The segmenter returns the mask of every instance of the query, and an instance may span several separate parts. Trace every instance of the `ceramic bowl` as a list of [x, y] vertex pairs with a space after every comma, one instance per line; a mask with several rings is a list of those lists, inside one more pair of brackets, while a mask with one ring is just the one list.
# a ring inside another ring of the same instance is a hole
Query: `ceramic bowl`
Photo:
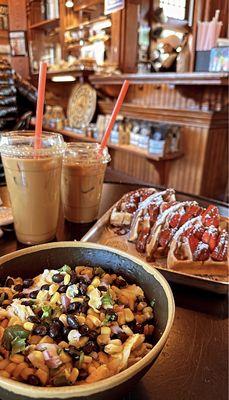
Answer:
[[99, 245], [89, 243], [73, 242], [58, 242], [35, 246], [15, 252], [0, 258], [0, 276], [3, 281], [9, 275], [15, 277], [19, 276], [24, 277], [32, 277], [40, 273], [46, 268], [58, 269], [65, 264], [72, 266], [81, 265], [96, 266], [100, 266], [105, 270], [111, 270], [124, 276], [131, 281], [137, 283], [144, 291], [148, 300], [155, 299], [155, 330], [154, 334], [156, 343], [152, 350], [138, 362], [127, 369], [114, 376], [95, 383], [78, 386], [52, 387], [35, 387], [6, 378], [0, 377], [0, 398], [6, 400], [29, 400], [66, 399], [97, 400], [118, 399], [127, 392], [133, 389], [134, 385], [145, 374], [155, 361], [162, 350], [168, 337], [173, 322], [175, 309], [173, 295], [167, 282], [161, 274], [156, 270], [143, 261], [115, 249]]

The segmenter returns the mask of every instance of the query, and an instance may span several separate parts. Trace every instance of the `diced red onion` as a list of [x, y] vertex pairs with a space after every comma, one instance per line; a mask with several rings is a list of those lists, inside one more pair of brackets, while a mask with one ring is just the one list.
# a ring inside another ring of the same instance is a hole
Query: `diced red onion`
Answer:
[[117, 334], [121, 332], [122, 332], [122, 330], [119, 325], [114, 325], [110, 327], [112, 332], [115, 334]]
[[70, 301], [69, 297], [68, 297], [64, 294], [62, 294], [61, 297], [61, 301], [63, 308], [64, 311], [67, 311], [67, 309], [70, 303]]
[[45, 350], [43, 353], [43, 354], [45, 361], [47, 361], [51, 359], [52, 358], [48, 350]]
[[54, 356], [56, 357], [53, 357], [50, 359], [46, 361], [46, 365], [50, 368], [56, 368], [60, 366], [61, 364], [62, 366], [62, 362], [59, 356]]

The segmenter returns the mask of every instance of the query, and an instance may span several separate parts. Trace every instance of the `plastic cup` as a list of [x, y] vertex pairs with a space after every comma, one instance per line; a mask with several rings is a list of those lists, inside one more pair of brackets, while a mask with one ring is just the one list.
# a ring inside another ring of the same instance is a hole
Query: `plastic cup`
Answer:
[[61, 173], [63, 154], [66, 146], [60, 134], [42, 132], [40, 149], [34, 149], [34, 132], [25, 131], [15, 132], [3, 133], [0, 137], [0, 149], [13, 213], [15, 230], [17, 238], [20, 242], [27, 244], [35, 244], [44, 243], [55, 238], [59, 214]]
[[77, 143], [68, 143], [64, 156], [63, 163], [61, 187], [61, 192], [64, 216], [68, 221], [78, 223], [88, 223], [97, 220], [100, 203], [105, 172], [107, 164], [110, 160], [110, 156], [108, 152], [107, 148], [103, 149], [102, 154], [100, 154], [100, 145], [96, 143]]

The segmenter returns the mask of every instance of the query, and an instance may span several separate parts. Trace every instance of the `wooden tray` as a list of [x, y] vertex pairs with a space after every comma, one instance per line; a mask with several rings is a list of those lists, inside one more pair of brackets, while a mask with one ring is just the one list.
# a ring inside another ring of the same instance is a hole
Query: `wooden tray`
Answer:
[[[192, 275], [165, 268], [165, 259], [162, 259], [155, 262], [148, 263], [159, 270], [167, 280], [176, 283], [186, 285], [220, 294], [228, 294], [228, 277], [222, 277], [201, 275]], [[145, 262], [145, 256], [136, 251], [135, 245], [127, 240], [128, 234], [120, 236], [116, 234], [110, 226], [109, 222], [111, 211], [115, 205], [108, 210], [82, 238], [81, 241], [98, 243], [118, 249], [133, 255], [139, 258], [144, 258]]]

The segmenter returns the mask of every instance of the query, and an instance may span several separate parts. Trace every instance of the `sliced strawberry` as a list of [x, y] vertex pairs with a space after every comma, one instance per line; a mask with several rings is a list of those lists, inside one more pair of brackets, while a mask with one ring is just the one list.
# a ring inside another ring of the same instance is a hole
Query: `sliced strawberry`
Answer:
[[209, 205], [207, 209], [203, 212], [202, 217], [202, 221], [205, 226], [208, 226], [213, 225], [216, 227], [220, 226], [219, 225], [220, 220], [220, 216], [219, 211], [217, 207], [213, 205]]
[[165, 248], [168, 244], [169, 242], [172, 238], [174, 233], [172, 229], [165, 229], [160, 232], [159, 243], [159, 244], [164, 250]]
[[201, 240], [205, 230], [204, 231], [204, 227], [199, 225], [195, 225], [193, 228], [192, 232], [195, 237], [200, 240]]
[[210, 229], [205, 230], [204, 234], [203, 232], [202, 241], [207, 244], [208, 244], [211, 252], [214, 250], [217, 244], [218, 234], [218, 230], [213, 226], [212, 226], [208, 228]]
[[194, 252], [196, 249], [199, 243], [198, 237], [197, 239], [194, 235], [190, 235], [188, 239], [189, 239], [189, 243], [190, 247], [192, 253], [194, 253]]
[[169, 222], [169, 225], [173, 228], [174, 228], [178, 227], [180, 222], [181, 216], [179, 213], [174, 213], [172, 217]]
[[157, 219], [159, 212], [159, 207], [155, 204], [150, 204], [148, 208], [148, 212], [150, 217], [150, 222], [151, 226], [153, 226]]
[[179, 224], [179, 226], [181, 226], [190, 219], [191, 219], [201, 214], [202, 208], [200, 206], [196, 205], [192, 205], [187, 207], [186, 208], [186, 213], [182, 215]]
[[212, 251], [211, 258], [215, 261], [226, 261], [228, 256], [228, 233], [225, 231], [224, 231], [219, 235], [218, 239], [216, 247], [215, 246], [213, 253]]
[[135, 203], [131, 202], [127, 203], [126, 203], [124, 208], [124, 212], [125, 211], [132, 214], [137, 210], [137, 205]]
[[163, 213], [163, 212], [171, 207], [177, 203], [178, 202], [174, 201], [172, 202], [163, 202], [160, 206], [160, 212]]
[[210, 255], [210, 250], [208, 244], [201, 242], [199, 242], [198, 245], [193, 253], [193, 260], [196, 261], [205, 261], [209, 259]]

